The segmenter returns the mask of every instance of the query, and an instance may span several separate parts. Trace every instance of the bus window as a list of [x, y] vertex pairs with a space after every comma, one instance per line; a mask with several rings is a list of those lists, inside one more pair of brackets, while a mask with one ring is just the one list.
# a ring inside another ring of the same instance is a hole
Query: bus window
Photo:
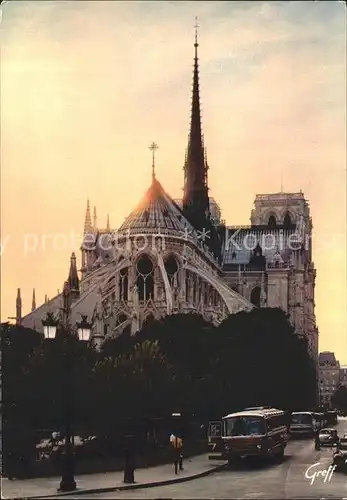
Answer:
[[295, 424], [299, 424], [308, 425], [312, 424], [312, 415], [308, 414], [293, 414], [292, 417], [292, 423]]
[[226, 421], [226, 436], [237, 436], [260, 435], [265, 435], [265, 426], [264, 419], [257, 417], [232, 417]]

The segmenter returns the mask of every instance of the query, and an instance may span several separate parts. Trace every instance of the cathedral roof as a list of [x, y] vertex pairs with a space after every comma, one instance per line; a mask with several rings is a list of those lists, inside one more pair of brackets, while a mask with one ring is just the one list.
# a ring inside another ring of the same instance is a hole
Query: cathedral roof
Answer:
[[337, 362], [335, 356], [336, 355], [332, 352], [324, 351], [326, 352], [321, 352], [319, 355], [319, 364], [322, 365], [326, 364], [335, 366]]
[[189, 234], [195, 233], [193, 227], [184, 216], [181, 209], [171, 197], [167, 194], [158, 180], [154, 177], [151, 185], [136, 208], [130, 214], [125, 220], [118, 230], [120, 232], [128, 230], [145, 230], [152, 229], [169, 230], [178, 233], [182, 236], [189, 230]]
[[296, 227], [293, 226], [287, 229], [283, 228], [270, 228], [267, 226], [253, 226], [251, 227], [237, 227], [227, 228], [225, 247], [223, 258], [223, 262], [224, 266], [243, 265], [248, 265], [252, 254], [252, 251], [258, 243], [262, 249], [262, 254], [265, 258], [267, 262], [271, 261], [278, 252], [284, 262], [288, 261], [291, 252], [297, 244], [292, 238], [292, 235], [296, 234]]
[[33, 311], [22, 318], [22, 326], [33, 329], [39, 332], [43, 332], [43, 328], [42, 321], [46, 316], [48, 312], [55, 312], [60, 310], [62, 298], [62, 294], [58, 294], [58, 295], [48, 301], [44, 303]]

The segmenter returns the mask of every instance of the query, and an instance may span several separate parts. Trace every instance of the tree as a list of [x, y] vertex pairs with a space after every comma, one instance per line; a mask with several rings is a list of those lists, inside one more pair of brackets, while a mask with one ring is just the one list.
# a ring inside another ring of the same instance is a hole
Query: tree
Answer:
[[[224, 375], [220, 373], [219, 377], [230, 376], [233, 383], [233, 399], [237, 407], [260, 405], [271, 405], [291, 409], [308, 407], [312, 405], [315, 397], [315, 369], [313, 361], [309, 357], [306, 340], [299, 337], [290, 324], [285, 314], [281, 309], [271, 308], [255, 309], [248, 313], [244, 312], [230, 316], [220, 325], [218, 332], [221, 336], [221, 341], [224, 345], [221, 351], [221, 369], [225, 370]], [[230, 368], [226, 367], [228, 359]]]
[[112, 433], [112, 429], [118, 428], [127, 421], [158, 416], [166, 413], [172, 404], [173, 386], [173, 374], [170, 366], [157, 341], [145, 340], [135, 344], [130, 352], [116, 357], [102, 357], [97, 364], [94, 371], [94, 386], [98, 388], [97, 403], [99, 414], [103, 419], [103, 427], [106, 433]]
[[[93, 395], [90, 391], [92, 370], [96, 360], [96, 352], [84, 342], [79, 341], [76, 332], [63, 328], [59, 328], [55, 339], [43, 341], [34, 351], [27, 369], [27, 378], [32, 396], [32, 410], [36, 428], [41, 429], [60, 430], [63, 434], [65, 430], [67, 404], [71, 406], [71, 415], [74, 432], [81, 431], [87, 425], [93, 405]], [[67, 398], [71, 399], [70, 403]]]
[[143, 328], [136, 336], [139, 342], [149, 339], [156, 341], [172, 368], [175, 394], [174, 398], [176, 407], [188, 413], [205, 412], [209, 402], [205, 394], [205, 381], [208, 381], [211, 360], [213, 359], [212, 352], [216, 343], [217, 332], [215, 327], [201, 316], [196, 314], [174, 314], [163, 318], [158, 321], [151, 321], [145, 324]]
[[2, 422], [3, 448], [5, 463], [8, 455], [12, 454], [23, 466], [35, 454], [35, 430], [32, 415], [30, 411], [32, 407], [32, 392], [28, 386], [27, 369], [34, 352], [41, 342], [41, 335], [30, 329], [7, 323], [0, 324], [1, 341], [2, 385]]

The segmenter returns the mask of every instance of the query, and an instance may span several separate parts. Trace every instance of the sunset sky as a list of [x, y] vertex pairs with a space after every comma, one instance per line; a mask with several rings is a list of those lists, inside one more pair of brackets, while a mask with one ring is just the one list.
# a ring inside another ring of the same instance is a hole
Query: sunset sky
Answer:
[[297, 192], [301, 189], [309, 200], [314, 227], [314, 261], [317, 268], [316, 310], [320, 336], [320, 350], [333, 350], [342, 363], [347, 365], [346, 220], [346, 49], [345, 2], [180, 2], [42, 1], [6, 1], [2, 7], [1, 98], [1, 206], [2, 258], [1, 320], [15, 315], [16, 289], [22, 288], [23, 314], [30, 311], [33, 286], [38, 304], [44, 301], [44, 295], [54, 296], [67, 276], [71, 251], [75, 251], [78, 257], [87, 198], [97, 207], [99, 225], [105, 228], [107, 212], [113, 228], [117, 228], [136, 205], [151, 181], [151, 154], [147, 147], [153, 140], [159, 144], [157, 155], [157, 177], [172, 197], [180, 197], [183, 184], [183, 164], [189, 124], [192, 75], [194, 18], [198, 15], [200, 27], [199, 47], [203, 125], [210, 167], [209, 184], [228, 224], [248, 224], [255, 193], [279, 192], [282, 178], [284, 191]]

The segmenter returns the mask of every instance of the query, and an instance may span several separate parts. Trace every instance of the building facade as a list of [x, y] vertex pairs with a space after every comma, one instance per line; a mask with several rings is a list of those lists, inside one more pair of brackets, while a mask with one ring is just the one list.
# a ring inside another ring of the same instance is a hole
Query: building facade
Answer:
[[335, 354], [331, 352], [323, 352], [319, 354], [319, 381], [320, 403], [322, 405], [327, 405], [331, 406], [331, 399], [333, 395], [336, 391], [340, 383], [340, 366], [339, 362], [335, 359]]
[[[312, 222], [308, 203], [302, 192], [292, 193], [258, 194], [255, 199], [248, 226], [229, 226], [222, 219], [219, 204], [209, 195], [208, 178], [209, 168], [201, 122], [198, 57], [198, 43], [196, 35], [194, 47], [193, 91], [190, 129], [184, 164], [184, 192], [182, 201], [172, 199], [157, 178], [155, 172], [155, 143], [150, 148], [153, 154], [152, 177], [149, 187], [136, 208], [131, 212], [118, 229], [112, 230], [108, 219], [105, 229], [98, 226], [95, 208], [92, 218], [89, 200], [87, 204], [81, 253], [81, 266], [78, 272], [76, 256], [72, 253], [68, 278], [63, 291], [71, 297], [71, 322], [77, 321], [81, 314], [86, 315], [93, 324], [95, 339], [120, 335], [126, 328], [134, 334], [149, 316], [159, 318], [169, 314], [194, 312], [217, 324], [229, 314], [258, 307], [280, 307], [286, 312], [297, 332], [307, 337], [312, 358], [318, 359], [318, 331], [316, 327], [314, 293], [316, 273], [312, 257]], [[17, 298], [17, 321], [28, 327], [42, 330], [42, 320], [49, 311], [59, 315], [63, 293], [37, 307], [33, 303], [32, 312], [22, 318], [20, 291]]]
[[347, 389], [347, 366], [344, 366], [340, 367], [340, 378], [339, 382], [340, 386], [346, 387]]

